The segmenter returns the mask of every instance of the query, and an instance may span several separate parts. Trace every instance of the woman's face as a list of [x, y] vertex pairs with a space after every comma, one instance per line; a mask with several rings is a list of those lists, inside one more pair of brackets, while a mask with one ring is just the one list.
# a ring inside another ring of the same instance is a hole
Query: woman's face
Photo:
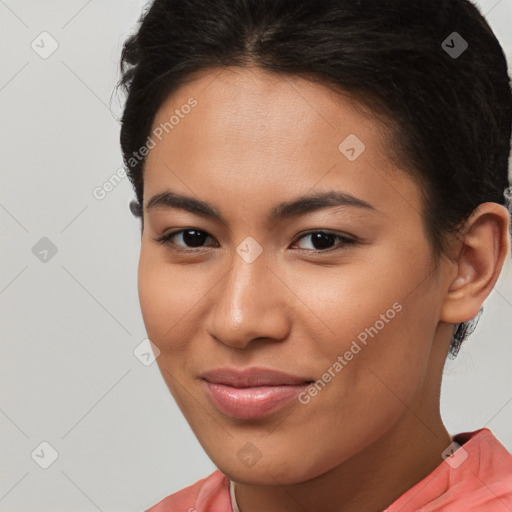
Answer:
[[[353, 103], [320, 85], [253, 69], [227, 68], [203, 72], [168, 98], [156, 115], [144, 179], [144, 221], [138, 283], [142, 312], [148, 335], [160, 352], [157, 362], [170, 391], [206, 452], [220, 469], [236, 481], [251, 483], [294, 483], [308, 480], [337, 466], [394, 431], [409, 434], [412, 429], [428, 429], [421, 421], [411, 422], [411, 413], [427, 422], [433, 409], [451, 326], [438, 322], [447, 285], [442, 263], [435, 273], [421, 215], [420, 188], [403, 172], [391, 166], [383, 130], [377, 120], [355, 108]], [[164, 244], [156, 240], [172, 232], [178, 232]]]

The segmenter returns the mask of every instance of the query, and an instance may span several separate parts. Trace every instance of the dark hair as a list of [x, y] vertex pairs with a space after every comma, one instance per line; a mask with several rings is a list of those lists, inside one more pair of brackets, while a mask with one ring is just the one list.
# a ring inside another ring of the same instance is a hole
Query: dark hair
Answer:
[[[389, 134], [390, 158], [422, 185], [424, 223], [436, 260], [446, 247], [446, 234], [459, 232], [475, 208], [483, 202], [505, 203], [503, 193], [508, 184], [508, 170], [512, 117], [512, 97], [506, 59], [498, 41], [478, 8], [468, 0], [155, 0], [142, 14], [138, 31], [126, 40], [122, 53], [120, 86], [127, 95], [120, 138], [127, 173], [134, 187], [137, 201], [131, 205], [132, 213], [141, 217], [144, 159], [133, 157], [147, 142], [155, 115], [164, 100], [181, 85], [193, 79], [195, 72], [227, 66], [254, 66], [285, 75], [298, 75], [352, 96], [384, 122]], [[463, 341], [474, 330], [478, 316], [474, 320], [455, 325], [449, 354], [455, 358]]]

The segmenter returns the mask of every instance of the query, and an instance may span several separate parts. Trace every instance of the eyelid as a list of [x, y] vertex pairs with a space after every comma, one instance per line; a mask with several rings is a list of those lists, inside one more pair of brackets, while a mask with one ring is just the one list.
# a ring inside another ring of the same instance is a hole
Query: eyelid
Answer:
[[155, 241], [165, 246], [174, 251], [188, 253], [192, 253], [205, 250], [212, 247], [191, 247], [187, 248], [183, 246], [178, 245], [169, 241], [174, 236], [182, 233], [188, 231], [198, 231], [207, 235], [208, 238], [214, 238], [207, 231], [199, 228], [193, 227], [186, 227], [188, 228], [183, 228], [166, 233], [158, 237], [154, 238]]
[[311, 254], [319, 254], [328, 253], [344, 249], [348, 245], [352, 245], [358, 242], [356, 239], [350, 235], [326, 229], [318, 228], [300, 233], [292, 244], [294, 245], [301, 240], [309, 235], [317, 233], [322, 233], [327, 235], [331, 235], [338, 239], [343, 241], [328, 249], [297, 249], [300, 251]]
[[[328, 235], [332, 235], [342, 241], [333, 247], [328, 249], [297, 249], [300, 251], [311, 254], [318, 254], [327, 253], [343, 249], [347, 245], [351, 245], [357, 243], [356, 239], [350, 235], [321, 228], [316, 228], [298, 234], [292, 244], [293, 245], [309, 235], [317, 233], [322, 233]], [[178, 252], [184, 252], [193, 253], [211, 248], [207, 246], [201, 247], [195, 247], [185, 248], [169, 241], [173, 236], [178, 235], [184, 232], [194, 230], [205, 234], [210, 238], [214, 238], [205, 230], [194, 227], [188, 227], [172, 231], [156, 238], [153, 239], [169, 248]]]

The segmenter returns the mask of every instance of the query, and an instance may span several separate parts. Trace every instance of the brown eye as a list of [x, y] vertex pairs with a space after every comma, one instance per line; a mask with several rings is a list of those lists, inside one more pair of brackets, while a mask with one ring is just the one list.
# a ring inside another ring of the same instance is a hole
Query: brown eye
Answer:
[[305, 248], [305, 250], [318, 251], [322, 251], [322, 252], [336, 249], [335, 241], [339, 241], [338, 248], [342, 248], [347, 245], [354, 244], [355, 240], [349, 238], [344, 236], [329, 232], [321, 231], [315, 231], [304, 234], [298, 239], [300, 240], [310, 238], [311, 242], [312, 248]]
[[[191, 249], [203, 247], [205, 240], [209, 238], [208, 232], [195, 228], [187, 228], [168, 233], [161, 237], [156, 239], [157, 242], [177, 250], [187, 250], [187, 248]], [[172, 241], [174, 238], [179, 242]]]

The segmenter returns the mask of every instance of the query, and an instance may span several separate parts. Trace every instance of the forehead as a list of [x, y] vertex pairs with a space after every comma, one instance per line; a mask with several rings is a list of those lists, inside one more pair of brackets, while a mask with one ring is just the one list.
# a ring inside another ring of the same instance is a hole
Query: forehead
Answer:
[[384, 151], [387, 144], [386, 127], [374, 117], [370, 111], [344, 91], [335, 91], [325, 85], [296, 76], [274, 73], [258, 68], [223, 67], [196, 72], [162, 104], [154, 119], [153, 130], [167, 121], [171, 113], [184, 107], [191, 96], [199, 102], [191, 116], [196, 123], [179, 123], [183, 126], [173, 128], [172, 133], [176, 139], [187, 134], [187, 125], [193, 124], [194, 131], [200, 130], [198, 136], [214, 132], [219, 139], [223, 134], [236, 132], [237, 141], [243, 140], [244, 136], [251, 145], [255, 145], [263, 137], [311, 145], [324, 141], [323, 147], [333, 141], [342, 140], [350, 133], [357, 132], [359, 138]]
[[203, 70], [169, 96], [155, 115], [152, 131], [160, 129], [161, 138], [147, 156], [144, 182], [146, 199], [166, 187], [208, 196], [229, 191], [247, 199], [254, 199], [255, 193], [276, 197], [281, 190], [282, 199], [316, 188], [325, 190], [331, 188], [344, 189], [370, 202], [384, 200], [383, 193], [392, 201], [409, 196], [404, 207], [420, 209], [417, 186], [405, 174], [394, 167], [388, 158], [389, 138], [384, 125], [367, 109], [347, 94], [341, 94], [319, 83], [295, 76], [278, 74], [255, 68], [229, 68]]

